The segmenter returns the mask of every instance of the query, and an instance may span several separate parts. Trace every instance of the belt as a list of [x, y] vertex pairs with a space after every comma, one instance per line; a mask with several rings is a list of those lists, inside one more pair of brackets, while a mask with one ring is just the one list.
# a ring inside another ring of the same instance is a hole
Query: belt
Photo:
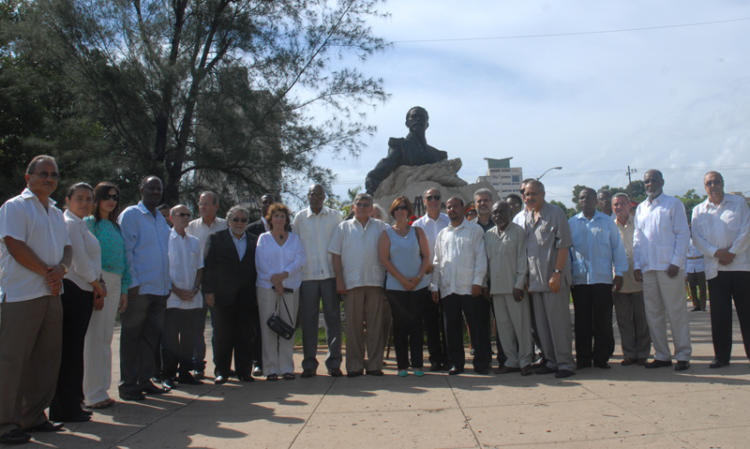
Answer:
[[692, 260], [698, 259], [702, 259], [704, 257], [702, 256], [699, 256], [695, 257], [687, 257], [687, 259]]

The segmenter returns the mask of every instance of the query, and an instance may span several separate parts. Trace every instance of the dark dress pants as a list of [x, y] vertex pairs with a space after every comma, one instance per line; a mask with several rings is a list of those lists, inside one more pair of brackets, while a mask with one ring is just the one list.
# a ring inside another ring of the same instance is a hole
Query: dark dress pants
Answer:
[[745, 349], [746, 356], [750, 359], [750, 271], [718, 271], [718, 277], [708, 280], [711, 306], [710, 312], [713, 343], [716, 360], [722, 363], [728, 363], [731, 357], [732, 335], [732, 299], [734, 301]]
[[614, 350], [614, 340], [612, 324], [612, 314], [613, 304], [611, 284], [592, 284], [590, 285], [574, 285], [571, 290], [573, 298], [575, 311], [575, 341], [576, 357], [579, 367], [590, 366], [592, 361], [599, 363], [604, 363], [608, 361]]
[[411, 356], [411, 367], [422, 369], [423, 365], [422, 299], [428, 290], [426, 287], [417, 291], [386, 290], [386, 297], [389, 302], [393, 320], [394, 345], [396, 351], [398, 370], [405, 370], [409, 368], [409, 352]]
[[136, 393], [142, 390], [140, 386], [146, 383], [156, 374], [155, 355], [159, 349], [159, 344], [164, 323], [164, 316], [167, 296], [150, 295], [137, 295], [129, 299], [127, 308], [121, 315], [120, 364], [121, 377], [120, 392]]
[[429, 358], [431, 365], [436, 366], [441, 366], [447, 363], [447, 353], [444, 329], [442, 321], [442, 306], [440, 302], [436, 303], [432, 300], [431, 292], [427, 289], [421, 299], [423, 307], [422, 313], [423, 327], [425, 333], [426, 333]]
[[84, 341], [89, 322], [93, 309], [93, 293], [80, 289], [74, 282], [63, 279], [64, 291], [61, 298], [63, 316], [62, 325], [62, 339], [61, 362], [55, 395], [50, 405], [50, 419], [54, 421], [65, 421], [70, 417], [81, 415], [81, 404], [83, 400], [82, 382], [83, 378], [83, 355]]
[[257, 297], [248, 290], [230, 302], [223, 301], [218, 298], [212, 310], [215, 316], [214, 340], [213, 344], [215, 367], [215, 375], [228, 376], [231, 370], [232, 359], [234, 355], [234, 365], [237, 376], [250, 376], [252, 368], [252, 355], [256, 349], [260, 339], [256, 332], [256, 327], [251, 324], [258, 321]]
[[468, 323], [470, 331], [471, 343], [474, 350], [473, 366], [475, 370], [484, 370], [489, 368], [491, 355], [490, 350], [489, 323], [490, 304], [483, 296], [473, 297], [469, 295], [463, 295], [451, 294], [441, 299], [444, 311], [445, 331], [448, 349], [449, 363], [459, 369], [464, 369], [465, 357], [463, 341], [463, 315]]
[[205, 315], [202, 308], [188, 309], [168, 308], [165, 312], [164, 329], [162, 343], [163, 377], [169, 379], [174, 378], [178, 370], [181, 375], [187, 374], [193, 366], [192, 355], [199, 339], [201, 328], [201, 318], [205, 323]]

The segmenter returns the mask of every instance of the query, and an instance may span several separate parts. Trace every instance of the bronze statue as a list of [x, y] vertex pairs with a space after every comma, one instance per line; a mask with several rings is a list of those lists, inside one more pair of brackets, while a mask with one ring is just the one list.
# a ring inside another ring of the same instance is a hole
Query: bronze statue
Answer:
[[388, 155], [379, 161], [375, 168], [367, 174], [365, 185], [367, 193], [373, 194], [383, 180], [389, 176], [396, 168], [402, 165], [413, 166], [429, 164], [442, 161], [447, 159], [447, 153], [426, 144], [425, 132], [430, 123], [427, 111], [421, 107], [417, 106], [410, 109], [406, 115], [406, 125], [409, 130], [408, 135], [404, 138], [390, 138], [388, 144], [389, 148]]

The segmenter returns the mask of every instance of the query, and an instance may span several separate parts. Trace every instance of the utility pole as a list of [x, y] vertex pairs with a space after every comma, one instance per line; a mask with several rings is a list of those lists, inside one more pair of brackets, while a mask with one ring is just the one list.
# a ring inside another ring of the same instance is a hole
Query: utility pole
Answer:
[[629, 182], [628, 184], [632, 183], [631, 174], [638, 172], [637, 171], [637, 169], [633, 168], [632, 170], [628, 164], [628, 166], [626, 174], [628, 177]]

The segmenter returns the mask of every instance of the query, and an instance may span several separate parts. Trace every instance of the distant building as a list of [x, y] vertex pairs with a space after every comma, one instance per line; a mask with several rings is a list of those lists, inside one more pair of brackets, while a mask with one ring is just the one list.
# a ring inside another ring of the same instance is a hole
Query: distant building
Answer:
[[521, 167], [510, 167], [510, 161], [511, 157], [500, 159], [484, 158], [488, 164], [488, 171], [486, 176], [480, 176], [477, 181], [481, 182], [484, 181], [490, 183], [497, 191], [499, 196], [502, 198], [506, 197], [509, 193], [519, 194], [520, 187], [523, 176]]

